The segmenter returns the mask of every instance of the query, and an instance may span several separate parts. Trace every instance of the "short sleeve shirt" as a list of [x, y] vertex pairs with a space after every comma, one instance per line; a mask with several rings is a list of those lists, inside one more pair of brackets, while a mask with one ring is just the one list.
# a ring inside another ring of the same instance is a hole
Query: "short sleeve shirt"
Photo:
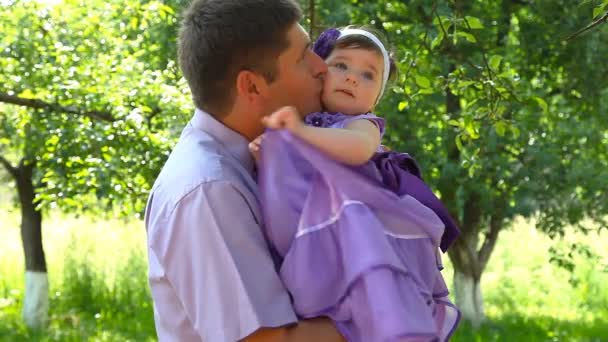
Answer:
[[186, 127], [153, 186], [146, 209], [145, 219], [149, 268], [149, 282], [153, 299], [156, 329], [160, 341], [235, 341], [245, 337], [262, 327], [277, 327], [297, 322], [289, 296], [278, 275], [267, 243], [261, 230], [262, 220], [257, 199], [257, 186], [253, 178], [254, 161], [248, 150], [248, 141], [201, 110], [197, 110]]

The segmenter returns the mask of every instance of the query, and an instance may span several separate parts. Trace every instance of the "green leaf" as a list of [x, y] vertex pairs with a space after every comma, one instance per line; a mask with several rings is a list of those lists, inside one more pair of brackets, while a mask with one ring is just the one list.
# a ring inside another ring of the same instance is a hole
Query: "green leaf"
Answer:
[[520, 134], [520, 130], [517, 126], [513, 125], [510, 126], [511, 132], [516, 139], [519, 138]]
[[543, 99], [539, 97], [532, 97], [533, 100], [537, 102], [537, 103], [542, 109], [544, 113], [547, 113], [548, 111], [548, 106], [547, 102]]
[[471, 34], [463, 31], [458, 31], [456, 34], [457, 36], [462, 37], [468, 41], [472, 43], [476, 43], [477, 41], [475, 37]]
[[601, 15], [605, 13], [605, 12], [608, 7], [608, 2], [605, 2], [601, 4], [593, 9], [593, 18], [595, 19]]
[[169, 6], [163, 4], [160, 6], [160, 10], [169, 14], [175, 15], [175, 11]]
[[498, 69], [503, 58], [501, 55], [492, 55], [489, 61], [489, 65], [492, 70], [498, 70]]
[[475, 17], [469, 16], [467, 16], [465, 17], [471, 29], [480, 29], [484, 28], [483, 24], [482, 24], [481, 20]]
[[421, 75], [416, 75], [415, 78], [416, 83], [419, 87], [424, 88], [430, 88], [431, 84], [431, 81], [427, 78]]
[[603, 13], [603, 5], [601, 5], [599, 6], [594, 8], [593, 11], [593, 19], [597, 18], [599, 15]]
[[476, 83], [474, 82], [476, 81], [464, 80], [460, 80], [458, 83], [458, 87], [461, 88], [466, 88]]
[[472, 129], [471, 129], [467, 127], [467, 132], [471, 138], [472, 139], [478, 139], [480, 138], [480, 134], [478, 132], [476, 128]]
[[471, 165], [468, 170], [468, 174], [469, 178], [474, 178], [476, 174], [476, 172], [479, 167], [475, 164], [473, 165]]
[[573, 96], [579, 99], [581, 99], [583, 97], [581, 93], [575, 89], [572, 89], [570, 93]]
[[475, 139], [479, 138], [478, 127], [479, 129], [479, 122], [478, 122], [472, 119], [474, 118], [470, 116], [464, 116], [464, 128], [466, 132], [471, 139]]
[[409, 102], [406, 100], [402, 101], [398, 104], [398, 109], [399, 111], [403, 111], [408, 106]]
[[452, 22], [450, 18], [446, 16], [440, 16], [440, 22], [436, 17], [433, 19], [433, 23], [438, 31], [449, 30], [452, 24]]
[[463, 123], [459, 121], [454, 119], [450, 119], [449, 121], [448, 119], [448, 124], [456, 127], [462, 127], [463, 125]]
[[458, 150], [461, 151], [463, 150], [462, 137], [461, 133], [460, 135], [459, 133], [455, 138], [455, 142]]
[[32, 99], [36, 98], [35, 94], [29, 89], [24, 89], [19, 95], [19, 97], [30, 99]]
[[445, 36], [442, 30], [440, 30], [438, 35], [433, 40], [431, 44], [431, 49], [435, 49], [436, 47], [440, 46], [443, 41], [445, 37]]
[[507, 127], [504, 121], [499, 121], [495, 123], [495, 129], [497, 134], [502, 137], [505, 135], [506, 129]]

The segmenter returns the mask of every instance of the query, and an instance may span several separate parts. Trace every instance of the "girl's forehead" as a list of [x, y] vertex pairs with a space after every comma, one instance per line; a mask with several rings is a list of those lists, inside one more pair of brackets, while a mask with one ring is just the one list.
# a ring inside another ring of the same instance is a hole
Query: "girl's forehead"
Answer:
[[380, 52], [370, 49], [354, 47], [349, 48], [335, 48], [328, 57], [327, 60], [342, 59], [363, 62], [373, 65], [380, 70], [383, 69], [384, 65], [383, 57]]

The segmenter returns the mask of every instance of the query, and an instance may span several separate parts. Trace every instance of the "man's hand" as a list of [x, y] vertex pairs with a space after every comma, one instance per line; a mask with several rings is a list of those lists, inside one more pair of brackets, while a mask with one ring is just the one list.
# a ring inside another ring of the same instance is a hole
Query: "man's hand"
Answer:
[[263, 328], [258, 330], [240, 342], [346, 342], [344, 338], [338, 331], [332, 321], [325, 317], [320, 317], [307, 320], [300, 321], [296, 324], [287, 327], [269, 328]]
[[304, 126], [304, 122], [295, 108], [296, 107], [284, 107], [280, 109], [267, 116], [262, 118], [262, 122], [266, 127], [274, 129], [286, 129], [295, 134]]

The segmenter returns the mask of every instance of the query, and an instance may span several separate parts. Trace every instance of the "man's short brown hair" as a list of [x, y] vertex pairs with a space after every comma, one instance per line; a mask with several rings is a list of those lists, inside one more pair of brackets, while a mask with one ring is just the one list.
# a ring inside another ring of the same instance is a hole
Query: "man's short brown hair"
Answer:
[[287, 30], [301, 18], [301, 11], [295, 0], [195, 0], [185, 13], [180, 32], [178, 50], [180, 67], [191, 89], [193, 100], [196, 106], [214, 115], [228, 112], [233, 104], [235, 90], [234, 86], [237, 74], [243, 70], [250, 70], [262, 74], [269, 83], [278, 77], [277, 58], [289, 46]]

